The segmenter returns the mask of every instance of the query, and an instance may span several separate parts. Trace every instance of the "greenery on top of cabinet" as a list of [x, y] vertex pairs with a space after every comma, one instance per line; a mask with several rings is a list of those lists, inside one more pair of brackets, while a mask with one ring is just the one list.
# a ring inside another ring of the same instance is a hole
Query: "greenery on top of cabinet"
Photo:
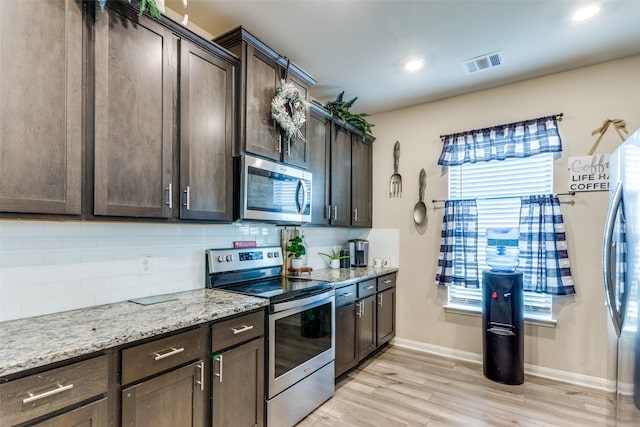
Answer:
[[366, 133], [371, 133], [371, 129], [374, 125], [368, 122], [364, 117], [370, 116], [366, 113], [356, 114], [352, 114], [349, 110], [358, 98], [358, 96], [348, 101], [343, 101], [344, 91], [342, 91], [335, 100], [326, 104], [325, 107], [330, 113], [332, 118], [336, 117], [341, 120], [345, 125], [349, 124], [361, 131], [363, 140], [366, 140]]
[[[155, 0], [139, 0], [140, 4], [140, 10], [139, 14], [142, 15], [147, 9], [151, 15], [157, 20], [159, 20], [161, 16]], [[106, 4], [107, 0], [96, 0], [99, 4], [101, 11], [105, 12], [104, 11]], [[130, 4], [132, 0], [128, 0]]]

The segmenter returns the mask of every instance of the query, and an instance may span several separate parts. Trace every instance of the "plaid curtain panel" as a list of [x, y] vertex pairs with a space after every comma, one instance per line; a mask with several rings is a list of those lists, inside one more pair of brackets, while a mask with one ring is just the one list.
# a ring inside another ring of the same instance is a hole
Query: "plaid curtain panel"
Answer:
[[477, 251], [478, 221], [477, 209], [475, 200], [447, 200], [445, 204], [441, 237], [441, 242], [436, 281], [437, 285], [458, 285], [470, 288], [479, 288]]
[[520, 264], [518, 270], [523, 272], [524, 290], [559, 295], [575, 294], [574, 283], [570, 269], [564, 224], [558, 197], [553, 195], [542, 195], [538, 196], [526, 196], [521, 198], [519, 247], [520, 255]]
[[444, 142], [438, 165], [449, 166], [460, 165], [466, 163], [475, 163], [479, 161], [500, 160], [508, 158], [522, 158], [548, 152], [562, 152], [562, 145], [557, 126], [557, 120], [555, 116], [551, 116], [482, 129], [443, 136]]

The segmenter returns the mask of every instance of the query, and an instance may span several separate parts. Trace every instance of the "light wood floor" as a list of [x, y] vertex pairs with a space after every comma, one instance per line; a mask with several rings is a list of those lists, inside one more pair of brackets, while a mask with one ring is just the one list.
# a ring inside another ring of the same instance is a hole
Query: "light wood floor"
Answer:
[[337, 382], [335, 396], [300, 422], [297, 427], [352, 426], [463, 426], [467, 427], [484, 426], [553, 426], [572, 427], [607, 426], [608, 413], [613, 413], [613, 403], [604, 392], [526, 375], [524, 384], [513, 386], [500, 384], [484, 378], [482, 365], [454, 360], [392, 346], [388, 346], [371, 359]]

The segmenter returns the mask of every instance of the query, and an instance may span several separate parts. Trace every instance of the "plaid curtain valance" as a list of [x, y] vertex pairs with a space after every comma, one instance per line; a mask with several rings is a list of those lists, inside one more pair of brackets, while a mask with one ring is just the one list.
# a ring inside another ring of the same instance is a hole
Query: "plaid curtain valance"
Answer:
[[477, 208], [475, 200], [446, 200], [441, 235], [441, 242], [436, 281], [437, 285], [458, 285], [470, 288], [479, 288], [477, 250], [478, 228], [478, 219]]
[[554, 195], [542, 195], [522, 197], [521, 202], [519, 247], [520, 253], [520, 265], [517, 269], [523, 272], [524, 290], [555, 295], [566, 295], [575, 294], [574, 282], [571, 273], [564, 225], [558, 197]]
[[503, 160], [507, 158], [522, 158], [548, 152], [562, 152], [562, 145], [557, 124], [557, 116], [549, 116], [530, 120], [443, 136], [443, 149], [438, 164], [445, 166], [452, 166], [481, 161], [498, 160]]

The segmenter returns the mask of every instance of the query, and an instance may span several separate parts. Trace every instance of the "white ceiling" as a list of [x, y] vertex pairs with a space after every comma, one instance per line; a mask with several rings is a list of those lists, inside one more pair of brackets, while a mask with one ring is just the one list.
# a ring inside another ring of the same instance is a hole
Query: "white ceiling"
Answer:
[[[599, 1], [603, 6], [599, 15], [584, 22], [574, 22], [569, 17], [580, 6], [590, 2], [574, 0], [237, 0], [189, 0], [185, 10], [180, 0], [166, 0], [166, 5], [180, 14], [188, 13], [190, 21], [216, 36], [240, 25], [313, 76], [319, 81], [312, 89], [311, 95], [324, 103], [333, 99], [344, 89], [346, 100], [359, 96], [351, 111], [374, 114], [619, 58], [640, 54], [640, 0], [617, 0]], [[503, 66], [468, 75], [463, 66], [463, 61], [495, 51], [503, 51]], [[403, 61], [414, 54], [425, 58], [425, 67], [414, 75], [403, 71]]]

